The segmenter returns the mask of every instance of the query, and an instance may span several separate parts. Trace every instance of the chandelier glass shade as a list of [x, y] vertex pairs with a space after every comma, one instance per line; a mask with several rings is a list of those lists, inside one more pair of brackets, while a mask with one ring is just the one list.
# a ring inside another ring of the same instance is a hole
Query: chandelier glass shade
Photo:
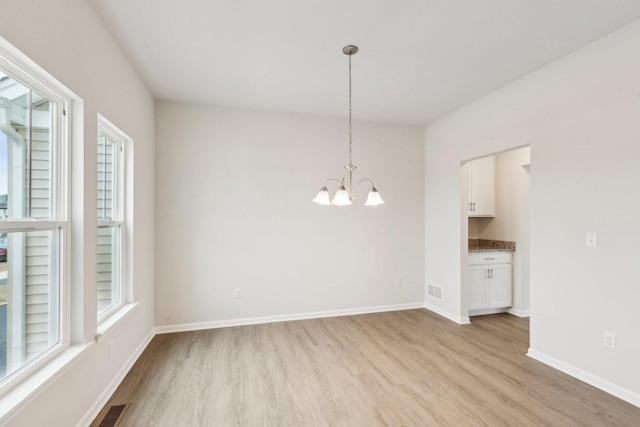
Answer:
[[[353, 173], [356, 168], [352, 163], [352, 93], [351, 70], [351, 57], [358, 52], [357, 46], [351, 45], [343, 47], [343, 53], [348, 56], [349, 60], [349, 139], [348, 147], [349, 153], [349, 163], [343, 167], [347, 170], [347, 176], [340, 179], [328, 179], [313, 201], [319, 204], [329, 206], [344, 206], [351, 205], [354, 198], [354, 193], [358, 186], [363, 183], [369, 183], [370, 189], [365, 206], [376, 206], [384, 203], [373, 183], [370, 179], [364, 178], [354, 183], [353, 178]], [[340, 185], [332, 200], [326, 185], [331, 182], [336, 182]]]
[[327, 188], [326, 187], [322, 187], [322, 188], [315, 198], [312, 200], [318, 204], [330, 206], [331, 205], [330, 196]]

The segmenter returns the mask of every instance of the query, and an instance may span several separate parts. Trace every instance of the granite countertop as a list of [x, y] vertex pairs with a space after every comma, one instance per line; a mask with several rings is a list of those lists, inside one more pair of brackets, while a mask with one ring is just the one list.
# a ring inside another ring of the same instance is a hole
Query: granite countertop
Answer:
[[485, 252], [489, 251], [496, 252], [494, 251], [514, 252], [516, 248], [514, 247], [516, 246], [515, 242], [495, 240], [481, 239], [468, 239], [468, 252]]

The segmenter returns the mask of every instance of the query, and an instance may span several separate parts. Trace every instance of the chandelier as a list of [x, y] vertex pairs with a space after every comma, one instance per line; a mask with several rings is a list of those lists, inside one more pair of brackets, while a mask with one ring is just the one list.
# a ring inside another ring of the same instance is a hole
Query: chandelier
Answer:
[[[347, 170], [347, 176], [340, 180], [332, 178], [327, 180], [313, 201], [319, 204], [330, 206], [330, 205], [341, 206], [350, 205], [352, 200], [355, 198], [353, 194], [360, 184], [365, 182], [370, 184], [371, 188], [366, 201], [365, 206], [375, 206], [384, 203], [373, 183], [371, 179], [365, 178], [361, 179], [354, 184], [353, 179], [353, 173], [356, 168], [352, 163], [352, 94], [351, 71], [351, 57], [358, 52], [358, 47], [353, 45], [348, 45], [343, 48], [343, 53], [349, 57], [349, 141], [348, 145], [349, 157], [349, 163], [343, 167]], [[330, 201], [330, 196], [327, 188], [327, 184], [334, 181], [340, 185], [332, 201]]]

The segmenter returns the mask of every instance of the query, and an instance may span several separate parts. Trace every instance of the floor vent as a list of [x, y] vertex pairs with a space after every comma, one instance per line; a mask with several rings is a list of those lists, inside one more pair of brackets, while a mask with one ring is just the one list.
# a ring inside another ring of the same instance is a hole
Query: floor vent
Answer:
[[120, 423], [126, 411], [130, 404], [123, 404], [121, 405], [117, 405], [111, 406], [102, 420], [98, 427], [117, 427]]
[[428, 284], [428, 296], [441, 300], [442, 300], [442, 288], [431, 284]]

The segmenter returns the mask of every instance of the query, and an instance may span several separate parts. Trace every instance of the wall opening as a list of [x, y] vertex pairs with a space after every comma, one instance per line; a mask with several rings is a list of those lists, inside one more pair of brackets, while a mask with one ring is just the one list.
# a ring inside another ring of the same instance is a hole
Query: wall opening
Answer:
[[462, 239], [468, 241], [461, 257], [462, 315], [468, 317], [506, 312], [521, 317], [530, 316], [529, 229], [530, 147], [526, 146], [463, 162], [461, 171], [462, 199], [461, 229]]

